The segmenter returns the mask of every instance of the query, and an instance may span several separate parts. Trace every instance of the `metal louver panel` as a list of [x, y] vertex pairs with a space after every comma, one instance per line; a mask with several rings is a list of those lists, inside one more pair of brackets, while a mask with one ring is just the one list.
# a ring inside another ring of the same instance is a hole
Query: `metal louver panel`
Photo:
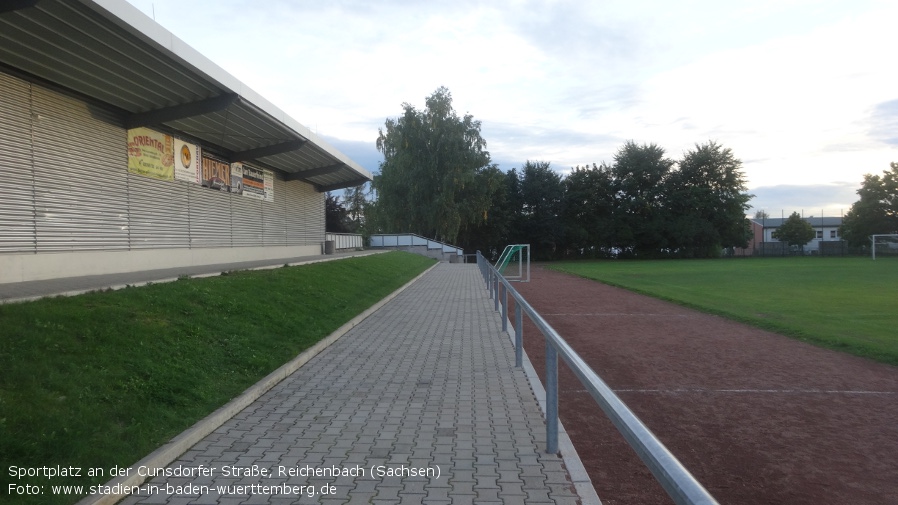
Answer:
[[326, 194], [315, 191], [310, 185], [311, 192], [309, 196], [310, 205], [303, 209], [304, 216], [307, 216], [307, 233], [309, 244], [318, 244], [325, 240], [325, 204]]
[[262, 246], [263, 242], [262, 238], [263, 232], [262, 205], [263, 201], [238, 195], [233, 195], [231, 202], [231, 208], [232, 244], [234, 247], [247, 246]]
[[179, 181], [162, 181], [129, 173], [130, 246], [135, 249], [158, 248], [186, 248], [190, 246], [190, 215], [189, 210], [188, 183]]
[[287, 209], [286, 182], [280, 174], [275, 174], [274, 185], [274, 201], [270, 202], [266, 201], [262, 203], [263, 225], [263, 237], [264, 245], [269, 246], [283, 246], [287, 245], [286, 213]]
[[191, 210], [190, 217], [190, 241], [191, 247], [231, 247], [231, 202], [232, 195], [224, 192], [214, 191], [195, 184], [189, 184], [189, 198]]
[[285, 185], [286, 201], [286, 222], [287, 242], [289, 246], [303, 245], [302, 233], [303, 225], [298, 209], [302, 200], [303, 188], [306, 184], [296, 181], [286, 181]]
[[320, 244], [324, 239], [324, 200], [325, 194], [316, 192], [313, 186], [299, 181], [287, 181], [287, 196], [288, 244], [293, 245], [313, 245]]
[[30, 84], [15, 78], [0, 74], [0, 179], [2, 183], [0, 187], [0, 252], [34, 252], [36, 243], [33, 195], [33, 172], [31, 142]]
[[33, 93], [34, 168], [37, 251], [111, 250], [128, 248], [127, 168], [126, 131], [120, 126], [120, 120], [107, 111], [42, 88], [34, 86]]

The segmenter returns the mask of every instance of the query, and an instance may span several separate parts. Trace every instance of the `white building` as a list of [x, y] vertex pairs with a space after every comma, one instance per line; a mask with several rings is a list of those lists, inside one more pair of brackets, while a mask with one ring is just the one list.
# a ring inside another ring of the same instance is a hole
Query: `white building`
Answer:
[[[806, 254], [814, 254], [820, 250], [822, 242], [841, 242], [839, 231], [842, 221], [842, 217], [807, 217], [802, 219], [809, 223], [815, 231], [815, 237], [803, 247]], [[751, 221], [753, 249], [759, 249], [761, 243], [778, 243], [779, 241], [773, 237], [773, 233], [788, 219], [785, 218], [752, 218]]]
[[320, 254], [324, 238], [324, 192], [369, 182], [372, 175], [124, 0], [17, 0], [0, 5], [0, 283], [85, 275]]

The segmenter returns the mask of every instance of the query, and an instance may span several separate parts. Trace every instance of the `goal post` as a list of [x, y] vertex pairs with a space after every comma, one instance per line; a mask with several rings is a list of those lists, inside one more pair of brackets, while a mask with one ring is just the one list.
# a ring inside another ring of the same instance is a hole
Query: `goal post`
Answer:
[[496, 270], [505, 277], [506, 280], [514, 282], [529, 282], [530, 278], [530, 244], [515, 244], [506, 246], [495, 266]]
[[872, 253], [872, 259], [876, 261], [877, 254], [891, 256], [898, 256], [898, 234], [876, 234], [871, 235]]

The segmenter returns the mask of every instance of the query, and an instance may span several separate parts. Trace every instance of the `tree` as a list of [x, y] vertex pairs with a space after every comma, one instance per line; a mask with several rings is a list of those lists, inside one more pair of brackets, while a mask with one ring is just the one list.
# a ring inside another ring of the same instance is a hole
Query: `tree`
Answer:
[[568, 254], [586, 257], [606, 257], [611, 255], [614, 233], [614, 215], [615, 203], [611, 168], [604, 164], [598, 166], [594, 163], [592, 166], [576, 167], [564, 178], [564, 194], [563, 217], [565, 240], [569, 249]]
[[815, 237], [816, 233], [813, 227], [796, 212], [793, 212], [780, 227], [775, 230], [772, 234], [773, 238], [787, 243], [791, 246], [800, 246], [803, 252], [803, 246]]
[[615, 155], [611, 171], [614, 182], [614, 189], [616, 205], [615, 219], [616, 227], [615, 247], [638, 256], [657, 255], [667, 247], [665, 233], [667, 214], [664, 210], [664, 184], [674, 163], [671, 159], [667, 158], [663, 149], [655, 144], [638, 145], [632, 140], [626, 142]]
[[746, 193], [745, 178], [741, 170], [742, 162], [733, 155], [731, 150], [711, 141], [685, 153], [676, 170], [667, 178], [665, 191], [666, 203], [665, 207], [671, 219], [668, 244], [678, 255], [688, 257], [718, 257], [723, 248], [746, 247], [749, 230], [749, 223], [745, 216], [752, 195]]
[[543, 259], [554, 259], [562, 248], [564, 232], [561, 218], [563, 209], [564, 189], [561, 176], [551, 168], [549, 162], [528, 160], [522, 168], [520, 175], [520, 211], [522, 219], [520, 231], [526, 239], [522, 242], [530, 243], [535, 257]]
[[345, 224], [347, 213], [338, 196], [328, 192], [326, 196], [325, 205], [325, 227], [327, 232], [338, 233], [346, 233], [347, 231]]
[[366, 188], [367, 184], [363, 184], [357, 186], [345, 189], [343, 195], [343, 200], [345, 207], [345, 228], [351, 233], [359, 233], [362, 229], [365, 223], [366, 210], [369, 204], [366, 194]]
[[504, 246], [511, 242], [508, 239], [512, 214], [507, 191], [506, 174], [494, 165], [487, 168], [477, 175], [476, 183], [484, 193], [489, 195], [488, 208], [479, 220], [462, 226], [457, 240], [456, 245], [468, 251], [480, 250], [487, 258], [497, 258]]
[[866, 174], [861, 187], [857, 192], [860, 198], [851, 208], [844, 218], [839, 234], [851, 245], [858, 246], [869, 244], [869, 236], [875, 234], [898, 233], [898, 163], [892, 162], [889, 170], [883, 172], [882, 176]]
[[460, 230], [467, 226], [473, 226], [482, 221], [489, 206], [489, 191], [496, 188], [481, 177], [491, 165], [485, 141], [480, 134], [481, 123], [468, 114], [460, 118], [452, 107], [452, 98], [448, 89], [441, 87], [425, 100], [425, 110], [419, 110], [407, 103], [403, 103], [403, 115], [397, 119], [387, 119], [377, 138], [377, 148], [385, 156], [380, 165], [380, 174], [374, 177], [374, 187], [377, 193], [376, 214], [381, 229], [392, 232], [410, 232], [449, 242], [455, 242]]
[[754, 218], [757, 219], [769, 219], [770, 217], [769, 213], [768, 213], [764, 210], [759, 210], [755, 212]]

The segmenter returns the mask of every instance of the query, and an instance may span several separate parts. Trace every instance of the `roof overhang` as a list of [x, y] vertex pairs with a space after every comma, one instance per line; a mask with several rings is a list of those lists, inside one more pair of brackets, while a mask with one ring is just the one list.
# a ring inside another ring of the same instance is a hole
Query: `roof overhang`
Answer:
[[13, 72], [105, 105], [120, 112], [124, 127], [148, 126], [183, 134], [214, 148], [233, 161], [252, 162], [284, 173], [287, 179], [306, 181], [322, 191], [351, 187], [372, 180], [370, 173], [141, 12], [123, 0], [9, 0], [0, 5], [0, 65]]

